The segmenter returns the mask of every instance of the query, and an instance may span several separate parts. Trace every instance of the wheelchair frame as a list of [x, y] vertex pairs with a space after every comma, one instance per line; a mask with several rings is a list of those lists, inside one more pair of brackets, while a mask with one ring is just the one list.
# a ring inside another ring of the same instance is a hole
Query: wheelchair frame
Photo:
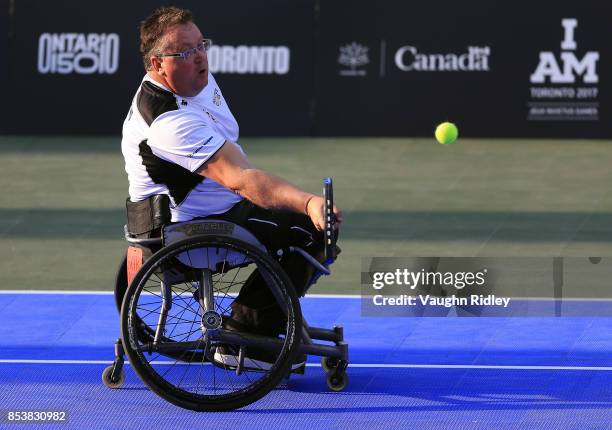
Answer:
[[[334, 391], [342, 391], [349, 381], [345, 371], [348, 365], [348, 344], [344, 342], [343, 326], [338, 325], [330, 329], [310, 326], [303, 317], [298, 301], [297, 306], [302, 322], [298, 354], [321, 356], [321, 365], [326, 373], [327, 386]], [[239, 361], [236, 368], [238, 376], [242, 370], [245, 348], [250, 347], [263, 348], [270, 351], [279, 350], [283, 345], [283, 340], [259, 335], [221, 329], [222, 323], [221, 316], [215, 311], [212, 281], [212, 269], [208, 268], [201, 268], [201, 277], [198, 281], [197, 298], [202, 312], [202, 324], [206, 329], [204, 336], [205, 347], [204, 356], [207, 356], [209, 345], [208, 333], [214, 333], [216, 342], [240, 345]], [[207, 238], [213, 233], [216, 237], [226, 234], [234, 240], [256, 247], [270, 255], [251, 233], [234, 223], [211, 219], [204, 219], [179, 223], [164, 227], [162, 237], [142, 239], [131, 236], [125, 226], [124, 237], [129, 244], [147, 247], [164, 246], [150, 258], [152, 259], [167, 246], [184, 238]], [[324, 183], [325, 213], [326, 220], [325, 231], [325, 250], [326, 260], [323, 265], [299, 247], [290, 247], [289, 251], [302, 256], [316, 271], [305, 291], [323, 274], [327, 275], [331, 273], [328, 267], [335, 259], [335, 245], [332, 183], [331, 178], [325, 178]], [[102, 375], [103, 383], [110, 388], [120, 388], [126, 378], [123, 368], [126, 352], [124, 346], [126, 339], [118, 338], [115, 344], [115, 359], [112, 365], [106, 368]], [[166, 319], [172, 304], [172, 295], [165, 282], [160, 282], [162, 292], [162, 305], [152, 345], [148, 346], [150, 352], [169, 353], [169, 350], [155, 346], [164, 334]], [[173, 342], [171, 348], [197, 349], [202, 341]], [[121, 282], [122, 275], [127, 282], [125, 259], [118, 273], [117, 282]], [[304, 374], [305, 363], [301, 368], [292, 372], [290, 364], [286, 379], [292, 373]], [[332, 346], [315, 341], [333, 342]], [[121, 312], [127, 312], [125, 303]], [[191, 236], [183, 232], [191, 230]], [[177, 235], [177, 231], [182, 229], [183, 233]]]

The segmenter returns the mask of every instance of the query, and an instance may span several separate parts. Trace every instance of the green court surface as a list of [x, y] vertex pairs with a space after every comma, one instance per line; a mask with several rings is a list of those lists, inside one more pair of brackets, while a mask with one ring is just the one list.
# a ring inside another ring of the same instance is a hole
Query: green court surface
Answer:
[[[336, 201], [343, 211], [345, 220], [339, 244], [344, 249], [331, 277], [324, 278], [310, 291], [316, 293], [360, 293], [360, 257], [385, 256], [612, 256], [612, 142], [564, 140], [462, 140], [456, 145], [440, 146], [431, 139], [377, 139], [245, 138], [240, 142], [255, 165], [286, 178], [309, 191], [321, 192], [322, 177], [333, 175]], [[127, 180], [120, 150], [120, 138], [46, 138], [0, 137], [0, 289], [49, 289], [112, 290], [114, 272], [126, 245], [122, 237]]]

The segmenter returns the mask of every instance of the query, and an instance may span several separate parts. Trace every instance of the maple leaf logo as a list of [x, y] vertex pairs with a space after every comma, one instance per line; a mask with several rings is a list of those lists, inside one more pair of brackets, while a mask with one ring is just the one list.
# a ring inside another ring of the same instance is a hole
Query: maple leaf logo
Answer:
[[340, 47], [340, 54], [338, 60], [339, 63], [345, 66], [349, 67], [353, 70], [366, 64], [369, 63], [368, 52], [368, 47], [362, 45], [355, 42], [351, 42], [353, 43]]

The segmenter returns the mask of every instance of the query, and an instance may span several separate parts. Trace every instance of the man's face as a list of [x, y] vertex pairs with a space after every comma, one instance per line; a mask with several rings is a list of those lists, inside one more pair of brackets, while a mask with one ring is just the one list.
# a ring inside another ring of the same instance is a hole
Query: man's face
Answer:
[[[202, 51], [197, 51], [186, 59], [175, 57], [167, 57], [156, 59], [160, 63], [156, 69], [159, 74], [164, 77], [169, 87], [174, 93], [186, 97], [191, 97], [196, 95], [208, 84], [208, 60], [206, 52]], [[202, 43], [203, 37], [197, 26], [192, 23], [187, 23], [174, 26], [168, 29], [164, 35], [162, 54], [169, 54], [182, 52], [194, 48], [199, 44]]]

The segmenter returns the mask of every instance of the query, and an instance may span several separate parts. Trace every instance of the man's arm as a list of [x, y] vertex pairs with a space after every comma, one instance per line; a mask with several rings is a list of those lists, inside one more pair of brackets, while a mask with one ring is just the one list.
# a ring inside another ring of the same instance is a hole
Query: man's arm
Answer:
[[[257, 205], [266, 208], [284, 209], [299, 213], [307, 214], [311, 219], [314, 225], [320, 230], [324, 229], [325, 222], [323, 212], [324, 201], [322, 197], [303, 191], [279, 177], [253, 167], [245, 156], [234, 143], [228, 141], [206, 162], [194, 172], [211, 179], [238, 194]], [[334, 205], [334, 210], [338, 224], [342, 221], [340, 212]]]

